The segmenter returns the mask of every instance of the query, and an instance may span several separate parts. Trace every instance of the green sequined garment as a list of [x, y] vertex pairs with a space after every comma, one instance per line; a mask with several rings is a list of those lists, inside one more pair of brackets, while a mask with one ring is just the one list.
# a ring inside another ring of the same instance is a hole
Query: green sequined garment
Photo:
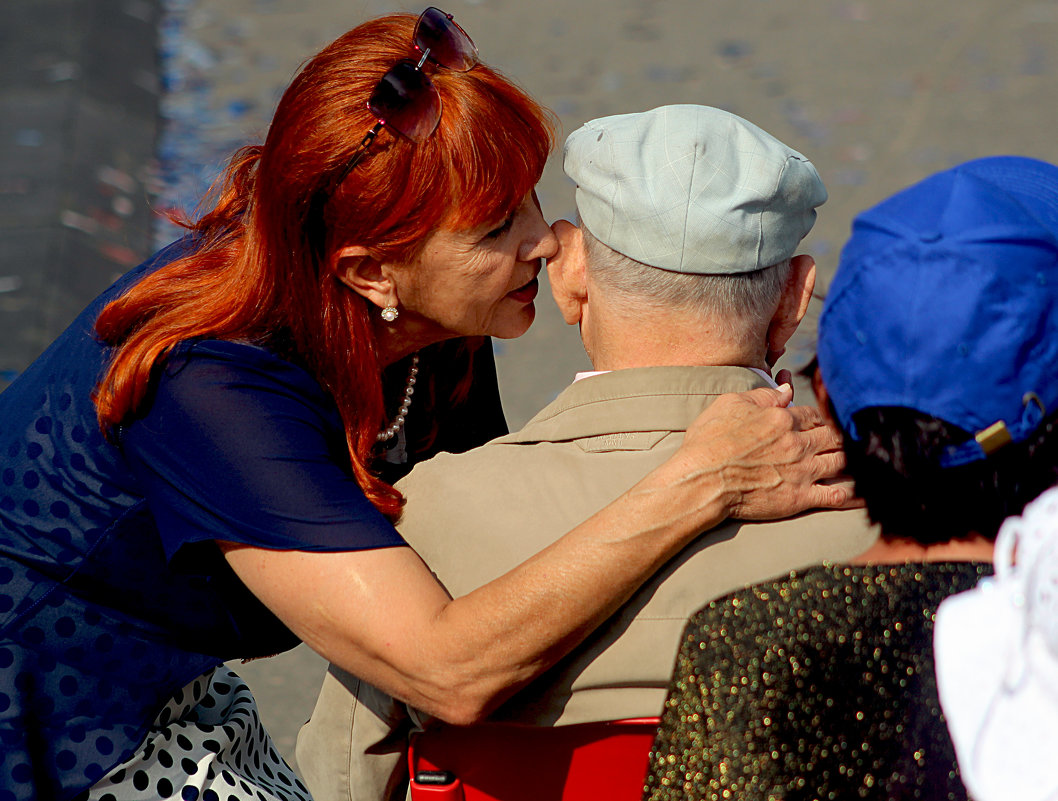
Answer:
[[932, 638], [936, 607], [947, 595], [970, 589], [993, 568], [979, 563], [921, 563], [873, 566], [819, 566], [745, 589], [717, 600], [700, 610], [687, 626], [650, 763], [645, 798], [657, 801], [680, 799], [728, 801], [885, 799], [966, 800], [951, 742], [939, 706], [932, 653]]

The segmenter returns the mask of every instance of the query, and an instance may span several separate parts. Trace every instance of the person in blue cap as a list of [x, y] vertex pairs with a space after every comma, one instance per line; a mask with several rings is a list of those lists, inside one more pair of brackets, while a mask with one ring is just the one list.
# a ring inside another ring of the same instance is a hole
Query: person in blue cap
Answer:
[[1058, 167], [1028, 158], [992, 156], [933, 175], [856, 217], [819, 322], [818, 364], [812, 380], [821, 406], [842, 429], [849, 474], [882, 534], [878, 542], [851, 562], [797, 571], [709, 603], [687, 626], [653, 750], [646, 799], [907, 798], [959, 800], [967, 798], [938, 698], [932, 643], [936, 608], [949, 595], [972, 588], [992, 570], [993, 544], [1001, 523], [1058, 480], [1058, 376]]

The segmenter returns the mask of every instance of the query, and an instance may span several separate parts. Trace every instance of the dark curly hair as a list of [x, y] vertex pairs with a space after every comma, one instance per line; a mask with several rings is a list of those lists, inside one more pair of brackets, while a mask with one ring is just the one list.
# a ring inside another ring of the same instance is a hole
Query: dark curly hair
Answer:
[[[953, 467], [942, 467], [941, 459], [947, 449], [968, 441], [974, 434], [941, 419], [906, 407], [869, 407], [851, 415], [858, 439], [843, 431], [843, 449], [847, 459], [846, 474], [854, 480], [856, 494], [865, 501], [871, 522], [879, 525], [884, 536], [910, 538], [928, 546], [977, 533], [993, 541], [1004, 518], [1021, 513], [1026, 504], [1058, 482], [1058, 411], [1046, 416], [1032, 436], [1019, 443], [1009, 443], [984, 459]], [[817, 389], [824, 383], [815, 357], [798, 373]], [[832, 403], [827, 402], [832, 420], [839, 420]]]
[[844, 448], [847, 459], [847, 472], [854, 480], [857, 494], [865, 501], [871, 520], [880, 525], [884, 535], [911, 538], [926, 545], [964, 537], [973, 531], [993, 541], [1004, 518], [1020, 513], [1026, 504], [1058, 481], [1058, 413], [1047, 416], [1034, 435], [1022, 442], [1008, 444], [984, 459], [953, 467], [942, 467], [940, 461], [945, 449], [970, 439], [973, 434], [942, 420], [905, 407], [873, 407], [856, 412], [851, 418], [860, 439], [854, 440], [845, 432]]

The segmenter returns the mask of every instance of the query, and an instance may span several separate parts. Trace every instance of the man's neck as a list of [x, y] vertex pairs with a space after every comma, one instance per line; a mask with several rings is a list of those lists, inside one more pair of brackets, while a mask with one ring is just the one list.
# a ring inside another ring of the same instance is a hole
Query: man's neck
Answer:
[[670, 346], [659, 347], [654, 343], [639, 341], [620, 347], [606, 347], [594, 348], [589, 354], [595, 371], [608, 371], [641, 367], [678, 366], [696, 367], [701, 366], [730, 366], [752, 368], [768, 371], [762, 347], [760, 354], [751, 353], [717, 343], [693, 342], [686, 341]]
[[743, 332], [741, 337], [732, 337], [727, 329], [709, 326], [697, 318], [686, 320], [659, 311], [654, 318], [616, 316], [609, 318], [597, 315], [582, 332], [584, 347], [596, 371], [602, 371], [655, 366], [738, 366], [768, 370], [765, 359], [767, 352], [766, 331]]
[[[574, 377], [574, 383], [581, 380], [613, 371], [609, 370], [594, 370], [577, 372]], [[770, 386], [774, 387], [778, 386], [770, 371], [760, 368], [749, 367], [748, 369], [757, 373], [768, 382]], [[699, 366], [717, 366], [715, 365], [667, 365], [670, 366], [690, 367]], [[739, 365], [718, 365], [724, 367]], [[648, 365], [651, 367], [657, 367], [662, 365]], [[623, 369], [635, 369], [633, 368], [620, 368]]]

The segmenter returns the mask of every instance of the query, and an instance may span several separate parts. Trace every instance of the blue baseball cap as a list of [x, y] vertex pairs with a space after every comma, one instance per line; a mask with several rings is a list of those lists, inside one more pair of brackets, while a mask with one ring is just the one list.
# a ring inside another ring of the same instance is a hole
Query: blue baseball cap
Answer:
[[892, 406], [913, 409], [960, 427], [975, 435], [969, 442], [951, 448], [941, 461], [946, 468], [980, 459], [1011, 441], [1020, 442], [1033, 433], [1045, 415], [1058, 408], [1058, 167], [1030, 158], [1005, 156], [977, 159], [931, 176], [857, 216], [820, 316], [818, 354], [821, 373], [845, 435], [860, 439], [850, 418], [864, 408]]

